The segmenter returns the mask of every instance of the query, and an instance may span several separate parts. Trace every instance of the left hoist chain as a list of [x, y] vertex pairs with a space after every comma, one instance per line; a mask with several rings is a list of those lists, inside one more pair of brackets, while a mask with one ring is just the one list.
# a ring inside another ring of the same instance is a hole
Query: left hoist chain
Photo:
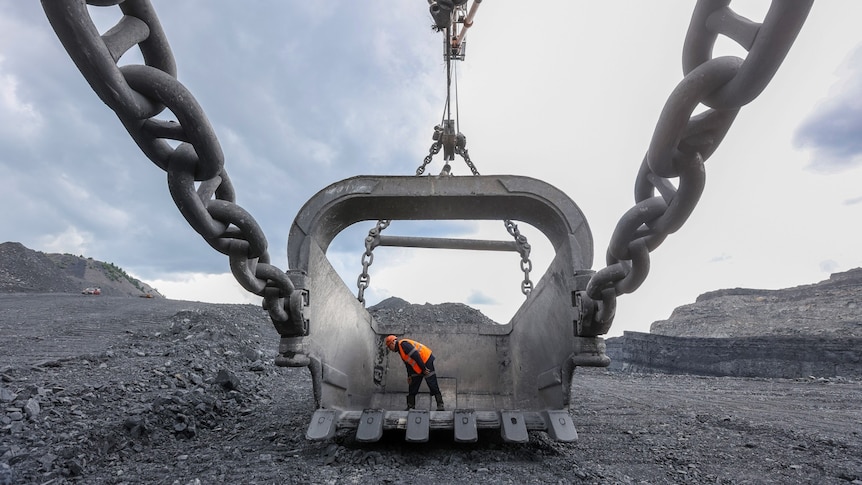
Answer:
[[[118, 3], [123, 15], [122, 19], [104, 35], [100, 35], [92, 20], [85, 2], [81, 0], [42, 0], [42, 6], [51, 25], [67, 52], [99, 98], [113, 110], [145, 155], [168, 175], [168, 187], [174, 202], [187, 221], [214, 249], [228, 256], [232, 273], [243, 289], [263, 297], [263, 304], [281, 335], [307, 335], [307, 320], [302, 316], [303, 294], [295, 289], [287, 274], [271, 264], [265, 236], [254, 218], [235, 202], [235, 192], [224, 166], [224, 157], [216, 135], [203, 110], [194, 97], [176, 78], [175, 60], [158, 18], [149, 0], [95, 1], [86, 2], [101, 6]], [[127, 51], [136, 46], [140, 49], [146, 64], [117, 66], [117, 61]], [[175, 115], [177, 122], [154, 118], [166, 108]], [[174, 149], [167, 140], [180, 142]]]
[[415, 174], [419, 176], [423, 175], [428, 165], [432, 160], [433, 156], [439, 153], [443, 145], [443, 142], [441, 137], [442, 133], [442, 125], [435, 126], [435, 131], [433, 137], [434, 142], [432, 144], [429, 150], [429, 154], [423, 159], [423, 163], [417, 168]]
[[374, 228], [370, 230], [368, 235], [365, 240], [365, 251], [362, 258], [362, 271], [357, 280], [358, 292], [357, 298], [364, 306], [365, 302], [364, 293], [370, 284], [370, 279], [369, 268], [372, 264], [374, 258], [373, 251], [380, 243], [380, 238], [381, 232], [389, 226], [391, 220], [379, 220]]

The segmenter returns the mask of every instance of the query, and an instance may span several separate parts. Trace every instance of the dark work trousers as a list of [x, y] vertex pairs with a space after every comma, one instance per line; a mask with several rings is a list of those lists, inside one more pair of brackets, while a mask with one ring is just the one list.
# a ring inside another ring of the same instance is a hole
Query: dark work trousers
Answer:
[[412, 368], [408, 369], [408, 376], [410, 377], [410, 381], [408, 395], [411, 396], [417, 395], [424, 376], [427, 383], [430, 393], [432, 396], [440, 394], [435, 371], [433, 359], [432, 357], [425, 365], [430, 372], [430, 374], [426, 376], [422, 374], [415, 374]]

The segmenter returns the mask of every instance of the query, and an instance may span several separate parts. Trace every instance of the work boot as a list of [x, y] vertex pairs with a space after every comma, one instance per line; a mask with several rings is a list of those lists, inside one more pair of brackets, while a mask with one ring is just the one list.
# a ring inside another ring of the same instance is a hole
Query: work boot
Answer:
[[408, 395], [407, 398], [407, 406], [406, 410], [408, 411], [414, 409], [415, 407], [416, 400], [416, 396], [414, 395]]
[[444, 407], [443, 398], [441, 393], [439, 393], [434, 396], [437, 403], [437, 411], [444, 411]]

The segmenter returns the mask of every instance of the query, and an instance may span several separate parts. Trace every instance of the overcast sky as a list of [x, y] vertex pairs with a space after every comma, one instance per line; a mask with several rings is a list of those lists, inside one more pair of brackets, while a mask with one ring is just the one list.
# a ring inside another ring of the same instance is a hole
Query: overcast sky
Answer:
[[[272, 263], [285, 269], [287, 232], [300, 206], [319, 190], [336, 181], [360, 174], [412, 175], [428, 152], [433, 127], [441, 118], [446, 88], [440, 35], [431, 30], [427, 1], [230, 2], [161, 0], [153, 1], [177, 61], [179, 78], [201, 104], [218, 135], [239, 204], [254, 216], [267, 236]], [[620, 297], [612, 336], [627, 330], [642, 331], [707, 290], [737, 287], [774, 289], [818, 282], [834, 273], [862, 266], [862, 54], [859, 31], [862, 1], [817, 2], [782, 67], [764, 93], [742, 110], [721, 146], [706, 164], [707, 188], [689, 221], [651, 254], [651, 273], [638, 292]], [[525, 9], [524, 2], [484, 1], [468, 37], [466, 60], [458, 65], [460, 129], [467, 137], [471, 158], [483, 174], [517, 174], [543, 179], [567, 193], [585, 213], [594, 237], [596, 270], [604, 268], [606, 248], [618, 220], [634, 204], [633, 183], [664, 103], [682, 78], [681, 52], [694, 1], [600, 1], [545, 0]], [[16, 241], [39, 251], [78, 254], [117, 264], [172, 298], [220, 302], [260, 302], [233, 282], [226, 257], [211, 249], [184, 220], [168, 194], [165, 174], [141, 153], [112, 112], [97, 98], [60, 45], [37, 1], [0, 1], [0, 241]], [[371, 271], [370, 305], [393, 294], [414, 303], [458, 301], [477, 307], [496, 320], [506, 323], [522, 301], [518, 255], [378, 248]], [[395, 235], [435, 234], [507, 240], [503, 224], [426, 223], [422, 225], [394, 222], [386, 232]], [[329, 250], [330, 257], [353, 291], [371, 221], [344, 232]], [[534, 282], [553, 256], [542, 234], [521, 224], [533, 246]], [[102, 31], [118, 19], [118, 8], [91, 8]], [[759, 21], [769, 2], [745, 2], [746, 12], [735, 1], [732, 8]], [[715, 55], [742, 53], [731, 45], [720, 44]], [[428, 172], [438, 173], [443, 162], [438, 154]], [[470, 174], [458, 158], [454, 173]], [[132, 53], [120, 62], [138, 62]]]

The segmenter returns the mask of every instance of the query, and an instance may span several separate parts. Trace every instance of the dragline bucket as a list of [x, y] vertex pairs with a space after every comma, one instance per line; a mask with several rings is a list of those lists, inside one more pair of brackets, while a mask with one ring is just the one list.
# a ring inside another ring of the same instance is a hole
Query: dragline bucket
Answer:
[[[282, 332], [277, 364], [310, 368], [317, 408], [306, 433], [309, 439], [327, 439], [341, 428], [355, 429], [359, 441], [377, 441], [387, 429], [405, 430], [407, 441], [427, 441], [430, 429], [452, 430], [456, 441], [476, 441], [479, 429], [496, 428], [506, 441], [526, 441], [530, 430], [543, 430], [556, 440], [573, 441], [578, 437], [568, 409], [572, 377], [576, 366], [608, 366], [603, 338], [578, 335], [576, 293], [584, 290], [592, 273], [593, 237], [580, 209], [567, 195], [549, 184], [529, 177], [503, 175], [495, 176], [359, 176], [337, 182], [320, 191], [303, 206], [291, 227], [288, 244], [289, 275], [304, 300], [303, 318], [307, 323], [301, 332]], [[343, 282], [326, 257], [327, 248], [337, 234], [355, 222], [370, 220], [508, 220], [526, 221], [544, 233], [553, 245], [556, 257], [510, 321], [502, 325], [468, 323], [436, 325], [432, 322], [402, 322], [385, 324], [374, 319]], [[420, 393], [415, 410], [404, 411], [407, 388], [405, 368], [397, 354], [388, 352], [383, 342], [389, 333], [422, 342], [434, 350], [436, 372], [447, 410], [430, 410], [431, 396]]]

